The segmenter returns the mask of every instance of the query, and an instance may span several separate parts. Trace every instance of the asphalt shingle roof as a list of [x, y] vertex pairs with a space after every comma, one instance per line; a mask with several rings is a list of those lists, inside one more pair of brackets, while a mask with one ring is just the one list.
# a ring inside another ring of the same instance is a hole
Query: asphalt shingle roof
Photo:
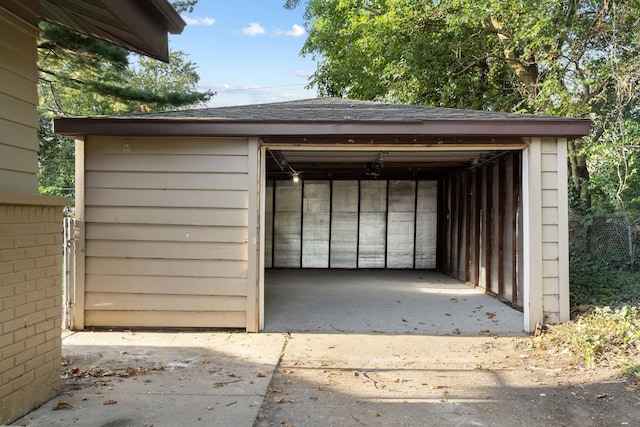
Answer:
[[382, 135], [467, 136], [566, 136], [571, 138], [589, 134], [590, 120], [537, 115], [439, 108], [334, 98], [318, 98], [296, 101], [238, 106], [208, 108], [137, 114], [91, 117], [57, 118], [55, 122], [55, 132], [73, 135], [220, 136], [255, 136], [260, 137], [279, 136]]
[[567, 120], [566, 118], [549, 116], [444, 108], [440, 108], [336, 98], [317, 98], [295, 101], [226, 107], [206, 108], [126, 115], [107, 116], [111, 118], [126, 119], [169, 119], [223, 121], [254, 121], [267, 122], [280, 121], [284, 122], [301, 121], [321, 122], [328, 121], [362, 121], [417, 122], [439, 120], [479, 120], [483, 121], [500, 120], [518, 120], [546, 121]]

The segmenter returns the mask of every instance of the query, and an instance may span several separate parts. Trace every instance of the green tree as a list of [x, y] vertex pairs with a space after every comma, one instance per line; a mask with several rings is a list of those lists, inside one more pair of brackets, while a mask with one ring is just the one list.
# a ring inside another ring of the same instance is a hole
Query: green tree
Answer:
[[[52, 124], [54, 116], [96, 115], [177, 109], [202, 105], [214, 95], [212, 91], [199, 92], [197, 66], [181, 51], [170, 52], [170, 64], [132, 54], [126, 50], [102, 41], [47, 22], [40, 22], [41, 29], [38, 46], [39, 92], [39, 179], [40, 191], [44, 194], [70, 196], [74, 185], [74, 156], [73, 141], [53, 133]], [[178, 12], [193, 10], [198, 0], [174, 1], [174, 6]]]
[[[571, 180], [583, 208], [590, 209], [593, 190], [590, 173], [590, 156], [598, 152], [591, 149], [601, 144], [620, 144], [620, 138], [612, 138], [619, 124], [637, 121], [640, 89], [640, 9], [637, 2], [605, 0], [545, 0], [537, 2], [481, 0], [309, 0], [306, 7], [309, 34], [301, 53], [317, 58], [318, 65], [310, 83], [317, 86], [321, 95], [381, 100], [423, 105], [549, 114], [591, 118], [595, 123], [590, 137], [569, 143]], [[295, 7], [300, 1], [288, 0], [286, 7]]]
[[[50, 66], [47, 70], [55, 69], [55, 72], [41, 72], [39, 83], [39, 184], [41, 193], [51, 195], [68, 196], [72, 194], [74, 183], [74, 152], [72, 140], [53, 133], [52, 125], [54, 116], [102, 115], [106, 114], [157, 111], [203, 105], [214, 93], [197, 93], [197, 84], [199, 80], [195, 64], [186, 60], [186, 55], [179, 51], [171, 51], [169, 64], [145, 57], [139, 56], [133, 66], [119, 67], [105, 60], [96, 62], [97, 70], [93, 67], [75, 72], [70, 76], [66, 70], [77, 65], [69, 63], [78, 60], [77, 56], [67, 61], [46, 57], [40, 62]], [[95, 84], [85, 84], [90, 80], [97, 83], [100, 73], [111, 75], [113, 82], [126, 82], [128, 86], [115, 86], [106, 90], [94, 90]], [[121, 88], [120, 92], [113, 88]]]

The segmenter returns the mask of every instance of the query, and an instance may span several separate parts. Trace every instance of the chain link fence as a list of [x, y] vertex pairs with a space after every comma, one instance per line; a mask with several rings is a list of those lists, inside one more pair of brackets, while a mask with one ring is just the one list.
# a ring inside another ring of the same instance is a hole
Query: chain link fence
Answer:
[[571, 216], [569, 221], [570, 256], [572, 262], [589, 263], [595, 266], [617, 270], [623, 270], [636, 272], [640, 271], [640, 215], [629, 215], [625, 213], [615, 213], [606, 215], [592, 216]]

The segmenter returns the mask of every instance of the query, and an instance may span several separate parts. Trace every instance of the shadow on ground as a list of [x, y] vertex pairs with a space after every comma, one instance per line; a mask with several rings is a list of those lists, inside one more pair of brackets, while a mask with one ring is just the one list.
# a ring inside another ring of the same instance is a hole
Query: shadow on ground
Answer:
[[61, 369], [62, 393], [12, 425], [49, 426], [211, 426], [251, 425], [256, 417], [281, 351], [284, 339], [281, 334], [210, 333], [96, 332], [82, 332], [63, 337], [63, 365]]
[[640, 398], [637, 385], [627, 380], [610, 379], [610, 372], [600, 371], [585, 372], [573, 369], [560, 354], [552, 356], [543, 352], [534, 354], [522, 348], [522, 338], [430, 337], [292, 334], [254, 427], [279, 426], [572, 426], [640, 426]]

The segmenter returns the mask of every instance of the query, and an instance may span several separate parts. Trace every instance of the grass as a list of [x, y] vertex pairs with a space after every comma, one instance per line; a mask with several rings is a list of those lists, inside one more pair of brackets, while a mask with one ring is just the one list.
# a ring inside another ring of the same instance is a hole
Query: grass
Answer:
[[560, 351], [564, 350], [570, 354], [576, 364], [587, 368], [606, 367], [617, 369], [623, 374], [640, 373], [640, 273], [621, 271], [613, 271], [590, 264], [588, 265], [572, 265], [571, 276], [571, 303], [574, 308], [579, 306], [580, 310], [573, 310], [578, 314], [572, 321], [557, 325], [549, 326], [546, 333], [536, 339], [535, 345], [540, 348], [553, 348]]

